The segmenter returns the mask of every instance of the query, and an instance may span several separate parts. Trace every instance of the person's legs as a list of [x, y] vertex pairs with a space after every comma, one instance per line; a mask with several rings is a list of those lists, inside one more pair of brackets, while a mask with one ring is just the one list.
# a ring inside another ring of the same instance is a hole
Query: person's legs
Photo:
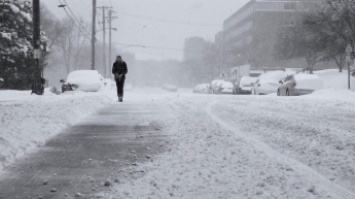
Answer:
[[115, 80], [116, 84], [117, 93], [118, 99], [120, 96], [120, 81], [117, 79]]
[[118, 94], [118, 96], [119, 98], [121, 102], [124, 95], [124, 88], [125, 78], [123, 78], [119, 80], [117, 86]]

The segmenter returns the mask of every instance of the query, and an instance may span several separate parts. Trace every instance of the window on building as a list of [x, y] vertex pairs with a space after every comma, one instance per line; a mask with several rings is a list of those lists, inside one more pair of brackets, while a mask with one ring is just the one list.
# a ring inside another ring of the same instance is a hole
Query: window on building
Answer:
[[284, 5], [284, 9], [287, 10], [296, 10], [296, 3], [294, 2], [286, 2]]

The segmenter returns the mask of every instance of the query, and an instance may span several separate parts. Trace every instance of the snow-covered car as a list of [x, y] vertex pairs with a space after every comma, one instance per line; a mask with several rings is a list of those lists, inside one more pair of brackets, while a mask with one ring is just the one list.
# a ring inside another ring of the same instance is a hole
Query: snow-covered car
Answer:
[[240, 85], [236, 85], [235, 92], [235, 94], [248, 94], [250, 95], [252, 93], [253, 87], [252, 85], [255, 84], [255, 83], [257, 79], [256, 77], [244, 76], [241, 80], [239, 84]]
[[193, 91], [195, 93], [204, 94], [208, 94], [210, 91], [210, 84], [200, 84], [196, 86]]
[[168, 91], [173, 92], [177, 92], [178, 90], [177, 86], [169, 84], [164, 84], [162, 87], [162, 89]]
[[211, 84], [211, 93], [214, 94], [233, 94], [233, 92], [234, 88], [233, 83], [223, 80], [213, 80]]
[[310, 94], [314, 92], [316, 90], [318, 90], [322, 89], [323, 85], [322, 81], [317, 74], [295, 74], [295, 75], [291, 75], [281, 80], [280, 79], [280, 84], [279, 88], [277, 92], [278, 96], [297, 96]]
[[252, 94], [257, 95], [266, 95], [274, 93], [276, 93], [278, 89], [280, 83], [278, 82], [282, 79], [286, 78], [287, 76], [286, 72], [282, 71], [271, 71], [266, 73], [265, 73], [260, 76], [253, 85]]
[[59, 82], [63, 83], [62, 88], [62, 92], [73, 91], [94, 92], [98, 92], [104, 84], [103, 77], [95, 70], [79, 70], [71, 72], [67, 77], [66, 80], [62, 80]]

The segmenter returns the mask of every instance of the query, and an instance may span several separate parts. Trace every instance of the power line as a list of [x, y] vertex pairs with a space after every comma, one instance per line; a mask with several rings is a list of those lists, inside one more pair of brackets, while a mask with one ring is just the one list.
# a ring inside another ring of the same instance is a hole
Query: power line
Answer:
[[63, 0], [66, 5], [68, 8], [70, 12], [73, 16], [74, 18], [77, 22], [79, 26], [83, 29], [84, 29], [85, 32], [90, 32], [83, 26], [81, 26], [82, 22], [81, 23], [73, 12], [70, 7], [66, 1], [67, 0]]
[[137, 18], [140, 18], [153, 21], [157, 21], [163, 23], [175, 24], [191, 26], [205, 27], [216, 28], [223, 28], [225, 27], [220, 25], [206, 24], [194, 23], [174, 21], [167, 20], [163, 19], [160, 19], [149, 17], [137, 15], [132, 14], [128, 13], [124, 13], [120, 12], [121, 15]]
[[[78, 30], [81, 34], [82, 33], [85, 38], [90, 39], [88, 36], [88, 34], [83, 32], [80, 27], [76, 26], [78, 25], [76, 24], [74, 19], [73, 19], [65, 8], [63, 8], [67, 15], [74, 25]], [[61, 5], [63, 3], [59, 0], [58, 0]]]

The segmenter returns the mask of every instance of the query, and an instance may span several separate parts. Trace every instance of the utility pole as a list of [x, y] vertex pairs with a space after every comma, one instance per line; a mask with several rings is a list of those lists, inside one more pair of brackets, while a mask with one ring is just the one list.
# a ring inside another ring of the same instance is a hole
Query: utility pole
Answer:
[[40, 65], [41, 51], [41, 44], [40, 23], [40, 0], [34, 0], [32, 1], [33, 5], [33, 38], [34, 56], [36, 67], [33, 75], [33, 79], [32, 94], [43, 95], [44, 91], [43, 72], [43, 70]]
[[[110, 9], [109, 12], [109, 19], [108, 17], [109, 23], [109, 62], [111, 61], [112, 57], [112, 9]], [[111, 75], [109, 75], [107, 76], [111, 78]], [[107, 73], [110, 74], [112, 73]]]
[[91, 64], [91, 69], [94, 70], [95, 70], [95, 60], [96, 52], [95, 47], [96, 49], [95, 45], [96, 41], [96, 4], [97, 4], [96, 0], [93, 0], [93, 4], [92, 7], [93, 5], [92, 16], [92, 35], [91, 46], [92, 44], [91, 49], [92, 47], [91, 52], [91, 59], [92, 57]]
[[106, 58], [106, 20], [105, 7], [102, 7], [103, 25], [103, 63], [104, 75], [105, 79], [107, 77], [107, 73]]
[[[112, 57], [112, 31], [113, 29], [116, 30], [115, 28], [112, 28], [112, 21], [118, 17], [112, 16], [112, 14], [114, 11], [113, 12], [111, 8], [109, 11], [109, 19], [108, 17], [109, 23], [109, 61], [111, 61]], [[110, 71], [108, 77], [112, 77], [112, 73], [111, 75]]]
[[346, 48], [346, 61], [348, 64], [348, 89], [351, 90], [351, 74], [350, 70], [351, 70], [350, 66], [351, 58], [351, 54], [353, 53], [353, 49], [351, 44], [348, 44]]
[[103, 72], [105, 79], [107, 76], [107, 66], [106, 61], [107, 57], [106, 52], [106, 9], [111, 9], [112, 7], [103, 6], [101, 7], [97, 7], [98, 9], [102, 9], [102, 13], [103, 19], [102, 24], [103, 22]]

